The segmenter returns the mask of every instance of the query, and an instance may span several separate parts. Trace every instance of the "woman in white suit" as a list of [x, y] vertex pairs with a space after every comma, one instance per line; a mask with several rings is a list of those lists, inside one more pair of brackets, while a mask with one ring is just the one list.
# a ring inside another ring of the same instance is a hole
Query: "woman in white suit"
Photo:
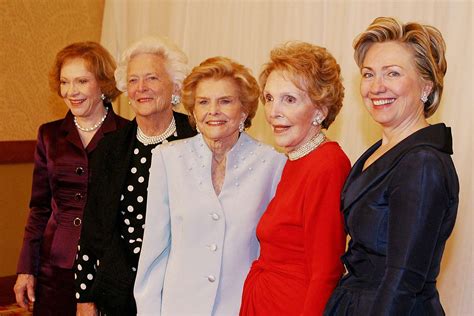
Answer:
[[258, 256], [259, 247], [255, 232], [257, 222], [274, 194], [286, 158], [270, 147], [255, 140], [245, 133], [244, 129], [250, 126], [258, 105], [259, 89], [256, 80], [244, 66], [224, 57], [215, 57], [206, 60], [194, 69], [183, 83], [183, 102], [200, 134], [190, 139], [163, 145], [153, 151], [152, 166], [150, 172], [149, 192], [145, 233], [135, 286], [138, 315], [161, 315], [165, 316], [196, 315], [238, 315], [242, 290], [245, 277], [253, 261]]

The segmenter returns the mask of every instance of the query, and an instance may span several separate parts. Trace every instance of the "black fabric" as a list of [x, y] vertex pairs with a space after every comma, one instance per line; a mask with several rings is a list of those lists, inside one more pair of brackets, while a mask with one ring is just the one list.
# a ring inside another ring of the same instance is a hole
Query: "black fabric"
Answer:
[[[150, 169], [152, 158], [152, 151], [158, 144], [145, 145], [138, 141], [136, 141], [134, 152], [131, 159], [131, 163], [127, 172], [127, 177], [125, 185], [128, 190], [122, 190], [121, 200], [119, 208], [120, 212], [119, 217], [119, 221], [121, 238], [124, 242], [128, 258], [128, 262], [131, 264], [132, 270], [136, 271], [138, 266], [139, 257], [141, 252], [142, 243], [144, 232], [144, 226], [146, 215], [147, 195], [147, 191], [149, 180]], [[132, 187], [130, 191], [128, 185]], [[138, 201], [139, 196], [142, 200]]]
[[450, 130], [442, 123], [421, 129], [408, 137], [387, 152], [365, 170], [363, 166], [368, 157], [380, 146], [381, 141], [368, 149], [354, 165], [343, 189], [341, 196], [346, 229], [351, 237], [348, 249], [342, 258], [348, 272], [340, 282], [326, 306], [325, 315], [421, 315], [445, 315], [436, 288], [436, 279], [440, 270], [440, 264], [446, 241], [454, 226], [458, 204], [459, 185], [457, 175], [451, 158], [452, 150], [452, 140]]
[[36, 279], [35, 296], [33, 311], [33, 316], [55, 316], [59, 315], [68, 316], [76, 316], [76, 302], [74, 294], [73, 269], [64, 269], [53, 265], [48, 262], [43, 262], [40, 267], [40, 271]]
[[[134, 314], [135, 306], [133, 295], [133, 287], [136, 272], [132, 271], [132, 266], [127, 257], [127, 251], [120, 237], [120, 231], [118, 223], [119, 217], [120, 196], [124, 188], [136, 139], [137, 125], [135, 119], [125, 128], [104, 138], [99, 145], [90, 160], [90, 192], [84, 213], [82, 233], [80, 243], [80, 248], [93, 257], [89, 260], [100, 260], [92, 288], [86, 295], [82, 295], [78, 302], [95, 302], [100, 310], [108, 315], [129, 315]], [[188, 116], [175, 112], [173, 114], [176, 122], [177, 136], [172, 135], [166, 139], [169, 141], [194, 136], [196, 133], [189, 124]], [[76, 289], [80, 285], [76, 280]]]

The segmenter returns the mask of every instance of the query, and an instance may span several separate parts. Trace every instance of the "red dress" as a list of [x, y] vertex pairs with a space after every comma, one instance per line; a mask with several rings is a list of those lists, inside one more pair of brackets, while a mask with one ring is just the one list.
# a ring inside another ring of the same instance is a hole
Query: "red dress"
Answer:
[[295, 161], [288, 161], [285, 166], [275, 195], [257, 226], [257, 234], [261, 248], [260, 257], [253, 264], [245, 282], [240, 313], [241, 316], [292, 315], [322, 315], [326, 303], [342, 274], [344, 269], [340, 259], [345, 250], [346, 236], [343, 225], [343, 219], [340, 209], [340, 193], [350, 168], [350, 161], [336, 142], [326, 142], [311, 153]]

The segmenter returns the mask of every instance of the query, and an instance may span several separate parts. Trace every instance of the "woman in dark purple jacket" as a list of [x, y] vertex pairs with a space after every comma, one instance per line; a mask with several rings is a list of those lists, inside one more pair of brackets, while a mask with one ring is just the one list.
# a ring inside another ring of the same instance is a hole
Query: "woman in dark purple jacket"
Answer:
[[18, 277], [14, 287], [17, 303], [26, 309], [30, 303], [34, 302], [34, 315], [75, 315], [76, 309], [73, 266], [81, 229], [83, 211], [88, 193], [88, 157], [105, 135], [126, 125], [128, 121], [114, 114], [111, 103], [120, 93], [115, 87], [114, 72], [116, 65], [111, 55], [101, 46], [94, 42], [82, 42], [69, 45], [57, 54], [50, 76], [50, 87], [59, 94], [69, 108], [66, 118], [42, 125], [39, 129], [35, 157], [30, 213], [26, 225], [23, 244], [17, 268]]

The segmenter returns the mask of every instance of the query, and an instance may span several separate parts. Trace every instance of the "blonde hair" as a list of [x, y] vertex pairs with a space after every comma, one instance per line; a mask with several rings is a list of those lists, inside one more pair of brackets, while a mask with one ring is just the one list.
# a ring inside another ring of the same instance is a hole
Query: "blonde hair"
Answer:
[[[333, 56], [324, 48], [304, 42], [292, 41], [275, 48], [270, 53], [270, 61], [264, 67], [260, 75], [259, 79], [262, 90], [264, 89], [267, 80], [270, 73], [276, 70], [284, 72], [289, 75], [289, 79], [301, 90], [306, 92], [313, 104], [321, 108], [326, 108], [328, 113], [321, 126], [327, 129], [335, 119], [343, 104], [344, 92], [340, 67]], [[266, 102], [265, 101], [262, 95], [262, 102]]]
[[239, 93], [239, 99], [242, 104], [243, 110], [247, 115], [244, 125], [247, 128], [251, 126], [251, 122], [257, 110], [260, 91], [257, 81], [251, 74], [250, 70], [242, 65], [226, 57], [217, 56], [207, 59], [193, 69], [190, 74], [183, 82], [182, 99], [183, 105], [190, 114], [190, 121], [191, 125], [195, 126], [194, 115], [195, 97], [196, 87], [201, 80], [210, 78], [217, 79], [229, 78], [233, 80], [238, 87]]
[[354, 58], [358, 66], [362, 67], [366, 55], [372, 44], [390, 41], [394, 41], [402, 43], [408, 46], [413, 52], [413, 56], [417, 71], [423, 79], [433, 83], [433, 87], [427, 101], [424, 104], [424, 113], [425, 117], [430, 117], [437, 109], [439, 105], [443, 89], [444, 76], [447, 70], [447, 64], [445, 56], [446, 45], [442, 36], [439, 30], [432, 26], [424, 25], [414, 22], [403, 24], [394, 18], [390, 17], [378, 17], [371, 23], [367, 29], [356, 37], [353, 42], [354, 52]]
[[62, 67], [66, 61], [77, 58], [84, 60], [86, 67], [95, 77], [99, 85], [101, 91], [105, 96], [108, 101], [113, 101], [121, 92], [116, 87], [116, 83], [114, 77], [114, 71], [116, 67], [116, 62], [110, 53], [102, 46], [98, 43], [90, 41], [83, 42], [76, 42], [65, 47], [57, 53], [53, 66], [49, 74], [49, 80], [50, 88], [60, 96], [61, 96], [60, 85], [60, 75]]
[[125, 92], [127, 89], [127, 69], [129, 61], [136, 55], [150, 53], [163, 57], [166, 70], [172, 81], [177, 87], [179, 89], [181, 89], [183, 80], [186, 76], [189, 70], [187, 57], [184, 52], [168, 39], [160, 37], [147, 37], [138, 41], [133, 44], [123, 52], [115, 72], [115, 78], [117, 82], [117, 88], [121, 91]]

